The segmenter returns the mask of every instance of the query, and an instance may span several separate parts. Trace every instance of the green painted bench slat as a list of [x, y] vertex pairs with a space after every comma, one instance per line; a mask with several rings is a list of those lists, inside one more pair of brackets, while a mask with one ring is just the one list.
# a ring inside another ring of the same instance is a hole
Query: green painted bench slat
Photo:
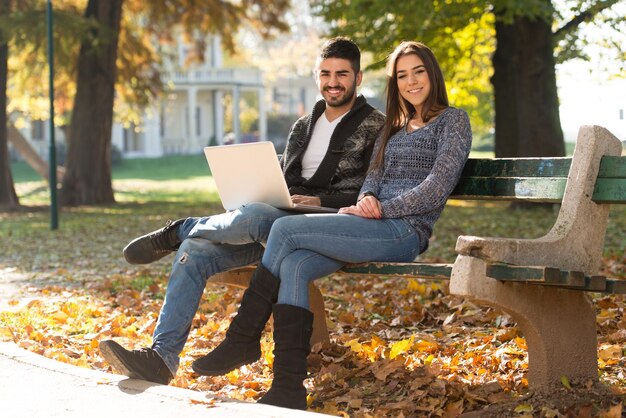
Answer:
[[452, 269], [452, 264], [442, 264], [398, 263], [372, 262], [371, 263], [355, 264], [348, 264], [340, 271], [343, 273], [362, 275], [383, 275], [402, 277], [408, 276], [422, 279], [445, 280], [449, 280]]
[[462, 177], [567, 177], [571, 163], [571, 158], [565, 157], [559, 157], [557, 158], [515, 158], [479, 159], [469, 159], [466, 164], [462, 173]]
[[[456, 199], [487, 200], [503, 200], [507, 201], [518, 200], [558, 203], [562, 200], [571, 163], [571, 158], [529, 158], [527, 159], [470, 159], [464, 169], [461, 179], [452, 193], [452, 198]], [[593, 200], [598, 203], [626, 203], [626, 156], [618, 157], [606, 156], [601, 159], [600, 169], [593, 196]]]
[[[571, 157], [554, 157], [552, 158], [507, 158], [485, 159], [469, 159], [466, 164], [462, 173], [462, 177], [567, 177], [571, 164]], [[626, 178], [626, 156], [603, 156], [601, 160], [598, 177], [601, 178]]]
[[601, 160], [600, 168], [599, 169], [598, 178], [626, 178], [626, 156], [603, 156]]
[[[556, 203], [560, 203], [563, 197], [566, 185], [567, 178], [494, 178], [475, 177], [461, 179], [452, 194], [452, 198], [456, 199], [479, 200], [503, 200], [507, 201], [520, 200]], [[626, 179], [612, 178], [599, 178], [596, 183], [592, 200], [598, 203], [626, 203]]]
[[452, 198], [459, 199], [468, 199], [475, 200], [479, 199], [490, 200], [524, 200], [557, 203], [561, 201], [563, 196], [567, 180], [566, 178], [533, 178], [529, 177], [523, 178], [483, 177], [473, 177], [469, 178], [462, 178], [457, 185], [452, 194]]
[[626, 203], [626, 178], [599, 178], [595, 185], [592, 200], [597, 203], [620, 203], [622, 204]]
[[555, 286], [572, 289], [608, 293], [617, 293], [622, 294], [626, 293], [626, 280], [613, 279], [598, 275], [590, 276], [586, 276], [582, 272], [570, 271], [565, 271], [548, 267], [535, 267], [515, 266], [503, 264], [490, 264], [487, 268], [487, 276], [496, 280], [512, 282], [524, 282], [530, 284], [535, 284]]
[[607, 279], [607, 283], [606, 290], [607, 293], [620, 294], [626, 294], [626, 280]]

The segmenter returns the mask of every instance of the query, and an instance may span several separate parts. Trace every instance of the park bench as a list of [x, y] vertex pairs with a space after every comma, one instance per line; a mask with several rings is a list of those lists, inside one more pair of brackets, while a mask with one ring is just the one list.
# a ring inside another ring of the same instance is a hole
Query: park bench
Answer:
[[[529, 158], [469, 159], [451, 198], [458, 199], [544, 202], [561, 203], [555, 224], [545, 236], [535, 239], [495, 238], [459, 236], [456, 245], [457, 258], [453, 264], [415, 262], [407, 263], [371, 263], [347, 265], [338, 274], [442, 280], [449, 280], [450, 293], [497, 308], [509, 314], [517, 323], [527, 342], [529, 363], [528, 380], [532, 387], [548, 386], [560, 382], [562, 376], [575, 380], [598, 379], [596, 317], [594, 305], [586, 292], [626, 293], [626, 282], [598, 275], [608, 220], [610, 204], [626, 204], [626, 156], [621, 156], [623, 144], [606, 129], [596, 126], [584, 126], [580, 129], [573, 158]], [[310, 285], [311, 309], [315, 316], [312, 343], [328, 340], [323, 297], [315, 285]], [[212, 276], [208, 282], [246, 287], [254, 268], [251, 266]]]

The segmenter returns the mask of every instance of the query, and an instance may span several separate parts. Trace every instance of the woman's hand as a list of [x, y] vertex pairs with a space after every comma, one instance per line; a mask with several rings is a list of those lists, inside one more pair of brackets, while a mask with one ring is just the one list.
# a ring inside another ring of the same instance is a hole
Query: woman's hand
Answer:
[[339, 209], [338, 214], [349, 214], [371, 219], [382, 219], [382, 206], [380, 202], [373, 196], [366, 196], [354, 205], [350, 206]]

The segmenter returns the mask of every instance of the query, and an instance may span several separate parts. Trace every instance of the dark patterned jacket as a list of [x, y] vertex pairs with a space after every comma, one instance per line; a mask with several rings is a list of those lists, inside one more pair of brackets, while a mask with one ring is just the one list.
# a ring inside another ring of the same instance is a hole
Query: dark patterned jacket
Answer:
[[365, 178], [374, 144], [381, 131], [385, 116], [369, 104], [363, 96], [359, 95], [350, 111], [346, 114], [335, 128], [330, 140], [329, 147], [318, 169], [310, 179], [306, 180], [301, 176], [302, 166], [302, 157], [310, 141], [315, 123], [324, 112], [326, 104], [322, 99], [316, 103], [311, 114], [302, 117], [292, 126], [281, 161], [281, 165], [291, 194], [319, 196], [322, 206], [338, 208], [352, 205], [356, 202], [359, 191]]

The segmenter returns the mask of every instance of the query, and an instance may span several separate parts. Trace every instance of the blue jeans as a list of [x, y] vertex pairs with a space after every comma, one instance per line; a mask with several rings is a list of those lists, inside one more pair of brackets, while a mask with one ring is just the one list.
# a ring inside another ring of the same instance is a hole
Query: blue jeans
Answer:
[[308, 288], [309, 282], [337, 271], [346, 264], [373, 261], [405, 262], [412, 261], [426, 248], [427, 237], [422, 237], [406, 222], [401, 219], [368, 219], [352, 215], [318, 214], [293, 216], [277, 220], [271, 230], [261, 263], [273, 274], [281, 280], [278, 298], [278, 304], [288, 304], [309, 309], [309, 299]]
[[153, 347], [163, 359], [174, 375], [179, 365], [179, 355], [187, 341], [188, 335], [208, 278], [217, 273], [258, 262], [263, 254], [264, 246], [274, 221], [284, 216], [293, 215], [293, 212], [284, 211], [262, 203], [252, 203], [230, 212], [202, 218], [189, 218], [179, 226], [178, 235], [182, 242], [175, 256], [164, 300], [153, 335]]

